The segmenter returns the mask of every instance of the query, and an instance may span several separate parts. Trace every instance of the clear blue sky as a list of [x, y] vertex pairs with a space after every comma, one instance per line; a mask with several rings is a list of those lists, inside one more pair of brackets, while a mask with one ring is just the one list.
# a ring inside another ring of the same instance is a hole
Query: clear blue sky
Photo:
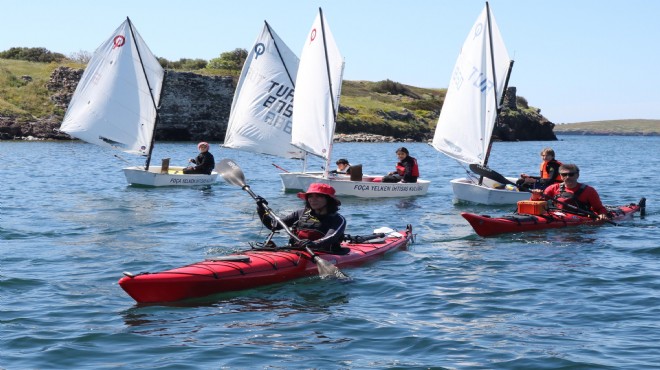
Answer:
[[[200, 58], [208, 60], [237, 48], [250, 49], [265, 19], [296, 54], [300, 55], [304, 38], [316, 15], [318, 7], [322, 8], [346, 62], [344, 79], [376, 81], [387, 79], [414, 86], [438, 88], [446, 87], [462, 42], [486, 3], [480, 0], [327, 0], [247, 1], [191, 0], [183, 1], [123, 0], [101, 1], [0, 0], [3, 16], [0, 22], [0, 51], [13, 47], [42, 47], [67, 55], [80, 51], [93, 51], [129, 16], [155, 55], [176, 61], [182, 58]], [[491, 0], [490, 5], [515, 65], [510, 82], [531, 105], [542, 109], [542, 114], [555, 123], [634, 118], [660, 119], [660, 1], [644, 0]]]

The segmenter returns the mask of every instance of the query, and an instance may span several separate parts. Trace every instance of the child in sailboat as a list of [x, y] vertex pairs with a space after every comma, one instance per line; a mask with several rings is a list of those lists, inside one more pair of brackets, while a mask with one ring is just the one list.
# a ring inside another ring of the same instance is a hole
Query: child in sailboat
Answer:
[[351, 168], [350, 164], [347, 159], [343, 158], [336, 160], [337, 170], [330, 171], [331, 174], [350, 174], [351, 172]]
[[197, 146], [200, 153], [196, 158], [188, 160], [194, 164], [183, 169], [183, 174], [211, 174], [211, 173], [215, 166], [214, 156], [209, 152], [208, 153], [209, 145], [207, 142], [200, 142]]
[[553, 149], [548, 147], [543, 149], [540, 154], [543, 161], [540, 166], [540, 176], [532, 176], [522, 173], [516, 183], [518, 187], [524, 190], [535, 189], [540, 189], [542, 190], [555, 183], [561, 183], [562, 179], [559, 173], [559, 167], [563, 164], [555, 159], [555, 153]]
[[396, 171], [390, 173], [382, 178], [382, 182], [397, 183], [395, 182], [416, 183], [419, 176], [419, 172], [417, 160], [409, 155], [409, 151], [405, 147], [401, 147], [395, 151], [399, 161], [396, 166]]

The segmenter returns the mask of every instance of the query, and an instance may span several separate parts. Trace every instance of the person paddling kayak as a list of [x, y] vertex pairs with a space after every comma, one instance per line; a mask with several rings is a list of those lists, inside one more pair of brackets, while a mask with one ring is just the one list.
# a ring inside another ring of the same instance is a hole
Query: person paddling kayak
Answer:
[[536, 189], [532, 191], [531, 200], [541, 200], [542, 198], [554, 200], [558, 208], [564, 210], [569, 213], [579, 213], [580, 211], [588, 213], [592, 212], [598, 215], [598, 219], [608, 219], [610, 216], [608, 211], [603, 205], [597, 191], [592, 187], [578, 182], [579, 174], [579, 169], [577, 165], [573, 164], [562, 164], [559, 168], [559, 174], [564, 182], [550, 185], [544, 190]]
[[[292, 228], [292, 231], [301, 241], [289, 240], [295, 248], [306, 248], [333, 253], [342, 253], [341, 244], [343, 240], [346, 226], [346, 220], [339, 212], [340, 200], [335, 197], [335, 190], [332, 186], [321, 183], [312, 183], [306, 192], [299, 192], [297, 196], [305, 201], [305, 207], [281, 218], [284, 224]], [[263, 204], [268, 204], [265, 199], [257, 197], [257, 211], [262, 222], [266, 227], [272, 230], [278, 230], [283, 228], [267, 212]]]

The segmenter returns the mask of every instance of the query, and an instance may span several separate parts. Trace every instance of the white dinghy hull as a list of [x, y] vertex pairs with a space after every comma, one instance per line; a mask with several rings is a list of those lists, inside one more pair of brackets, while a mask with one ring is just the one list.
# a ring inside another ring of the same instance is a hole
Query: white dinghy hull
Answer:
[[351, 181], [349, 176], [343, 176], [324, 178], [322, 174], [312, 175], [308, 173], [290, 173], [288, 174], [280, 174], [282, 177], [282, 183], [290, 185], [284, 187], [284, 191], [304, 191], [313, 183], [324, 183], [332, 186], [335, 190], [337, 195], [342, 196], [352, 196], [366, 198], [396, 198], [418, 196], [422, 196], [427, 194], [430, 182], [426, 180], [420, 180], [416, 183], [385, 183], [378, 181], [373, 181], [381, 177], [369, 176], [363, 176], [363, 181]]
[[[454, 195], [455, 202], [464, 202], [488, 205], [514, 205], [521, 200], [529, 200], [530, 196], [530, 192], [520, 192], [515, 189], [511, 190], [505, 189], [504, 184], [500, 184], [490, 179], [484, 178], [481, 186], [476, 180], [465, 178], [458, 178], [450, 181]], [[516, 181], [516, 178], [508, 178], [509, 180]]]
[[161, 173], [161, 167], [157, 166], [150, 166], [149, 170], [145, 172], [144, 167], [138, 166], [123, 168], [127, 181], [130, 185], [139, 186], [161, 187], [164, 186], [183, 186], [212, 185], [217, 181], [218, 173], [214, 171], [209, 175], [203, 174], [183, 174], [183, 167], [176, 167], [170, 166], [167, 173]]

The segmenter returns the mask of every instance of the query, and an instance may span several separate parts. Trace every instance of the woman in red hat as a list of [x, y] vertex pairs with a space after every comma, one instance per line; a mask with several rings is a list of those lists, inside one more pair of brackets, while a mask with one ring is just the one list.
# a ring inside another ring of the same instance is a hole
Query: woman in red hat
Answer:
[[207, 142], [200, 142], [197, 147], [200, 153], [196, 158], [188, 160], [194, 164], [194, 166], [190, 166], [183, 169], [183, 174], [211, 174], [211, 173], [215, 166], [214, 157], [209, 151], [208, 153], [209, 145]]
[[[346, 225], [346, 219], [338, 212], [341, 202], [335, 197], [335, 190], [332, 186], [321, 183], [312, 183], [306, 192], [299, 192], [297, 196], [305, 201], [305, 207], [286, 216], [281, 219], [286, 225], [292, 228], [292, 232], [299, 238], [301, 242], [290, 241], [291, 244], [301, 248], [307, 246], [313, 249], [334, 253], [340, 253]], [[257, 203], [257, 211], [264, 225], [273, 231], [283, 228], [264, 210], [263, 204], [267, 204], [263, 198], [258, 198]]]

